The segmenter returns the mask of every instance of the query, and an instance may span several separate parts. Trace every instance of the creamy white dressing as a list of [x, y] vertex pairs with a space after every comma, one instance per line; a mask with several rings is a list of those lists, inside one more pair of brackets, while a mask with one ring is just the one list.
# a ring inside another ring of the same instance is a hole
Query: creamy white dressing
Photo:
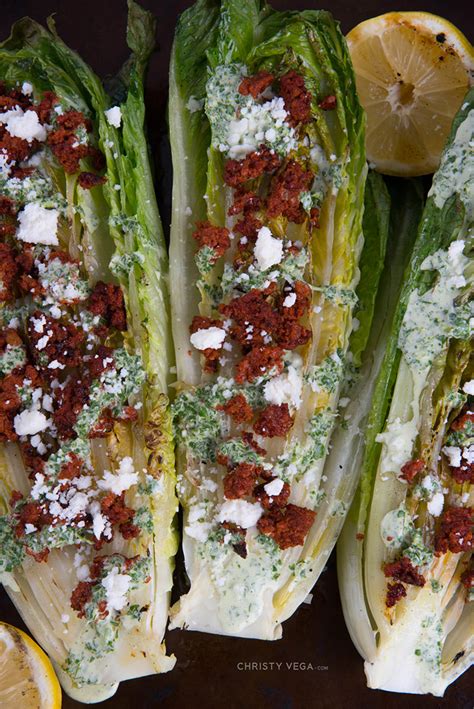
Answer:
[[455, 300], [466, 284], [465, 272], [470, 260], [463, 254], [464, 241], [458, 240], [451, 243], [447, 250], [439, 250], [425, 259], [420, 268], [424, 271], [437, 271], [438, 275], [435, 284], [423, 294], [417, 288], [411, 293], [399, 336], [399, 346], [410, 366], [419, 371], [426, 370], [443, 350], [454, 330], [456, 313]]
[[448, 199], [455, 194], [458, 194], [466, 210], [466, 219], [472, 220], [474, 212], [474, 110], [472, 108], [458, 127], [454, 139], [443, 155], [440, 166], [433, 179], [433, 183], [429, 193], [438, 208], [442, 209]]

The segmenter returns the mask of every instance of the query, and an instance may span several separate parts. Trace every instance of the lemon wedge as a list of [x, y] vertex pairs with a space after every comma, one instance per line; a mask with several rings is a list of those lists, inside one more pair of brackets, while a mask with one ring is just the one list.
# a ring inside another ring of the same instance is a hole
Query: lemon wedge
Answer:
[[367, 129], [366, 146], [368, 159], [378, 171], [390, 175], [413, 176], [431, 173], [437, 169], [443, 148], [449, 134], [452, 121], [472, 81], [474, 73], [474, 48], [456, 27], [441, 17], [423, 12], [392, 12], [368, 20], [358, 25], [348, 34], [347, 39], [356, 76], [356, 82], [360, 100], [367, 114]]
[[28, 635], [16, 628], [5, 623], [0, 623], [0, 708], [5, 709], [59, 709], [61, 705], [61, 689], [50, 661], [46, 655], [41, 649]]

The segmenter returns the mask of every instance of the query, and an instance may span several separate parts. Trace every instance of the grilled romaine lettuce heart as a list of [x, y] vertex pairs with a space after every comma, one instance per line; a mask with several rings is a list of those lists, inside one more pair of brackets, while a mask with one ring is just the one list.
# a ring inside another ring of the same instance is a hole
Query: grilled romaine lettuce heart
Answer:
[[27, 625], [52, 659], [66, 691], [82, 701], [97, 701], [113, 693], [121, 680], [171, 669], [174, 663], [161, 643], [166, 625], [176, 539], [173, 523], [176, 508], [173, 442], [167, 396], [169, 370], [172, 363], [166, 287], [167, 259], [144, 136], [143, 72], [154, 42], [154, 21], [131, 1], [127, 36], [133, 55], [115, 84], [118, 96], [110, 98], [88, 66], [60, 40], [50, 19], [48, 31], [29, 19], [20, 20], [0, 48], [0, 164], [0, 322], [0, 578]]
[[361, 470], [361, 482], [338, 545], [338, 571], [344, 614], [352, 638], [363, 658], [369, 687], [392, 691], [442, 696], [446, 688], [473, 663], [473, 581], [472, 553], [474, 528], [473, 507], [473, 416], [474, 376], [472, 343], [473, 325], [473, 185], [474, 92], [470, 91], [454, 121], [451, 135], [433, 180], [396, 307], [386, 315], [390, 333], [375, 346], [373, 358], [382, 360], [377, 380], [368, 379], [360, 397], [370, 388], [374, 390], [372, 407], [362, 434], [367, 444], [357, 460], [349, 453]]
[[333, 427], [340, 414], [338, 403], [345, 372], [352, 363], [348, 350], [351, 332], [360, 324], [357, 365], [367, 337], [384, 248], [375, 244], [362, 295], [364, 310], [360, 322], [353, 317], [357, 301], [358, 264], [363, 242], [362, 219], [365, 180], [364, 119], [357, 97], [345, 40], [328, 12], [275, 12], [265, 3], [200, 0], [180, 17], [172, 55], [169, 116], [174, 172], [170, 273], [173, 333], [177, 354], [178, 393], [172, 407], [178, 446], [178, 493], [184, 509], [183, 548], [191, 587], [172, 610], [172, 626], [231, 635], [272, 639], [281, 637], [281, 624], [304, 599], [326, 564], [355, 487], [355, 471], [349, 479], [339, 469], [326, 476], [325, 463]]

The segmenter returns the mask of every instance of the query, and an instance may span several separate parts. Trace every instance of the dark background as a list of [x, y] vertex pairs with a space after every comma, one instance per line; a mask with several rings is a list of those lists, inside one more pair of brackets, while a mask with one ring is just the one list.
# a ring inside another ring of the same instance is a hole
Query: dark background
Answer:
[[[199, 706], [205, 709], [252, 707], [277, 709], [322, 708], [363, 708], [410, 709], [415, 708], [472, 709], [474, 702], [474, 669], [467, 673], [448, 689], [443, 699], [387, 693], [366, 689], [362, 661], [353, 647], [345, 627], [338, 595], [334, 554], [315, 588], [311, 605], [303, 605], [285, 625], [283, 639], [275, 642], [237, 639], [175, 630], [167, 634], [167, 648], [177, 656], [176, 668], [170, 673], [122, 683], [116, 695], [102, 705], [119, 709], [133, 706], [139, 709], [161, 706], [170, 709]], [[128, 54], [125, 40], [126, 0], [0, 0], [0, 37], [6, 37], [13, 22], [24, 15], [29, 15], [42, 23], [50, 13], [56, 13], [57, 28], [64, 41], [78, 51], [101, 77], [116, 72]], [[190, 5], [191, 1], [142, 0], [143, 5], [154, 12], [158, 19], [158, 50], [152, 58], [147, 83], [148, 129], [156, 164], [158, 200], [166, 233], [169, 225], [171, 169], [166, 133], [167, 74], [170, 51], [177, 15]], [[472, 5], [466, 0], [437, 0], [417, 1], [361, 0], [354, 2], [339, 0], [323, 3], [306, 1], [273, 0], [272, 5], [279, 9], [327, 8], [341, 21], [343, 31], [347, 32], [357, 23], [372, 16], [395, 10], [424, 10], [442, 15], [461, 28], [471, 41], [474, 28]], [[4, 592], [0, 589], [0, 619], [22, 627], [22, 622]], [[281, 669], [238, 670], [239, 662], [282, 663]], [[67, 709], [82, 706], [64, 696], [64, 705]], [[327, 669], [301, 669], [304, 663]], [[286, 662], [294, 663], [291, 670], [286, 668]]]

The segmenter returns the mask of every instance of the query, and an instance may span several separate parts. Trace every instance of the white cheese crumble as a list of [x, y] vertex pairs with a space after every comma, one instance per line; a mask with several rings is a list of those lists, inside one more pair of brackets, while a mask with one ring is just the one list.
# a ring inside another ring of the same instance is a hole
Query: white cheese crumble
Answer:
[[299, 408], [301, 404], [302, 384], [302, 379], [297, 369], [290, 365], [287, 372], [277, 376], [265, 383], [264, 390], [264, 394], [265, 400], [272, 404], [280, 405], [284, 403], [292, 404], [295, 408]]
[[269, 227], [263, 226], [258, 232], [257, 238], [254, 250], [254, 254], [260, 271], [266, 271], [271, 267], [281, 262], [283, 255], [283, 241], [273, 237]]
[[112, 491], [115, 495], [120, 495], [127, 490], [133, 485], [137, 483], [138, 477], [138, 473], [134, 471], [133, 459], [130, 457], [124, 457], [120, 462], [119, 467], [116, 473], [112, 473], [108, 470], [104, 470], [103, 479], [98, 481], [98, 486], [100, 489]]
[[34, 435], [48, 428], [49, 422], [45, 415], [39, 411], [35, 410], [25, 410], [15, 416], [14, 421], [14, 425], [15, 431], [18, 436]]
[[32, 110], [25, 111], [18, 106], [13, 109], [0, 114], [0, 123], [5, 124], [6, 129], [12, 137], [18, 137], [30, 143], [35, 139], [41, 142], [45, 141], [47, 134], [45, 127], [40, 122], [37, 113]]
[[296, 293], [292, 292], [286, 296], [283, 302], [283, 307], [289, 308], [293, 306], [295, 304], [296, 300]]
[[28, 96], [32, 94], [33, 92], [33, 86], [30, 82], [24, 81], [26, 82], [23, 82], [21, 90], [24, 95]]
[[444, 495], [440, 492], [438, 492], [433, 495], [432, 499], [428, 502], [427, 507], [429, 513], [437, 518], [441, 514], [444, 504]]
[[226, 334], [224, 329], [213, 326], [205, 329], [200, 329], [191, 335], [190, 340], [191, 344], [197, 349], [201, 351], [208, 349], [219, 349], [224, 341]]
[[59, 212], [55, 209], [48, 209], [35, 202], [30, 202], [20, 212], [18, 216], [19, 223], [19, 227], [16, 234], [16, 238], [27, 243], [37, 243], [47, 245], [58, 245], [57, 230]]
[[185, 527], [185, 533], [194, 539], [201, 542], [205, 542], [207, 539], [212, 526], [210, 522], [205, 521], [206, 509], [204, 504], [195, 504], [190, 507], [187, 520], [187, 524]]
[[462, 454], [463, 459], [467, 462], [468, 465], [471, 465], [474, 461], [474, 444], [468, 447], [464, 448]]
[[255, 526], [263, 513], [263, 509], [259, 503], [250, 503], [244, 500], [226, 500], [222, 505], [217, 518], [219, 522], [231, 522], [245, 529]]
[[461, 466], [461, 454], [462, 456], [461, 448], [454, 446], [446, 446], [441, 450], [447, 457], [449, 461], [449, 466], [457, 468]]
[[94, 535], [98, 540], [103, 535], [109, 538], [111, 537], [110, 523], [107, 517], [102, 514], [100, 510], [100, 502], [94, 501], [89, 505], [88, 510], [92, 517], [93, 527], [93, 531]]
[[279, 478], [275, 478], [275, 479], [271, 481], [264, 485], [264, 490], [270, 497], [277, 496], [280, 494], [284, 486], [284, 481]]
[[119, 128], [121, 124], [122, 118], [121, 110], [119, 106], [114, 106], [104, 112], [107, 120], [110, 125], [116, 128]]
[[471, 381], [466, 382], [463, 387], [463, 392], [469, 395], [473, 395], [474, 397], [474, 380], [469, 380]]
[[115, 566], [102, 580], [102, 585], [106, 590], [106, 595], [107, 607], [111, 610], [121, 611], [128, 603], [127, 594], [130, 586], [131, 578], [128, 574], [121, 574]]

